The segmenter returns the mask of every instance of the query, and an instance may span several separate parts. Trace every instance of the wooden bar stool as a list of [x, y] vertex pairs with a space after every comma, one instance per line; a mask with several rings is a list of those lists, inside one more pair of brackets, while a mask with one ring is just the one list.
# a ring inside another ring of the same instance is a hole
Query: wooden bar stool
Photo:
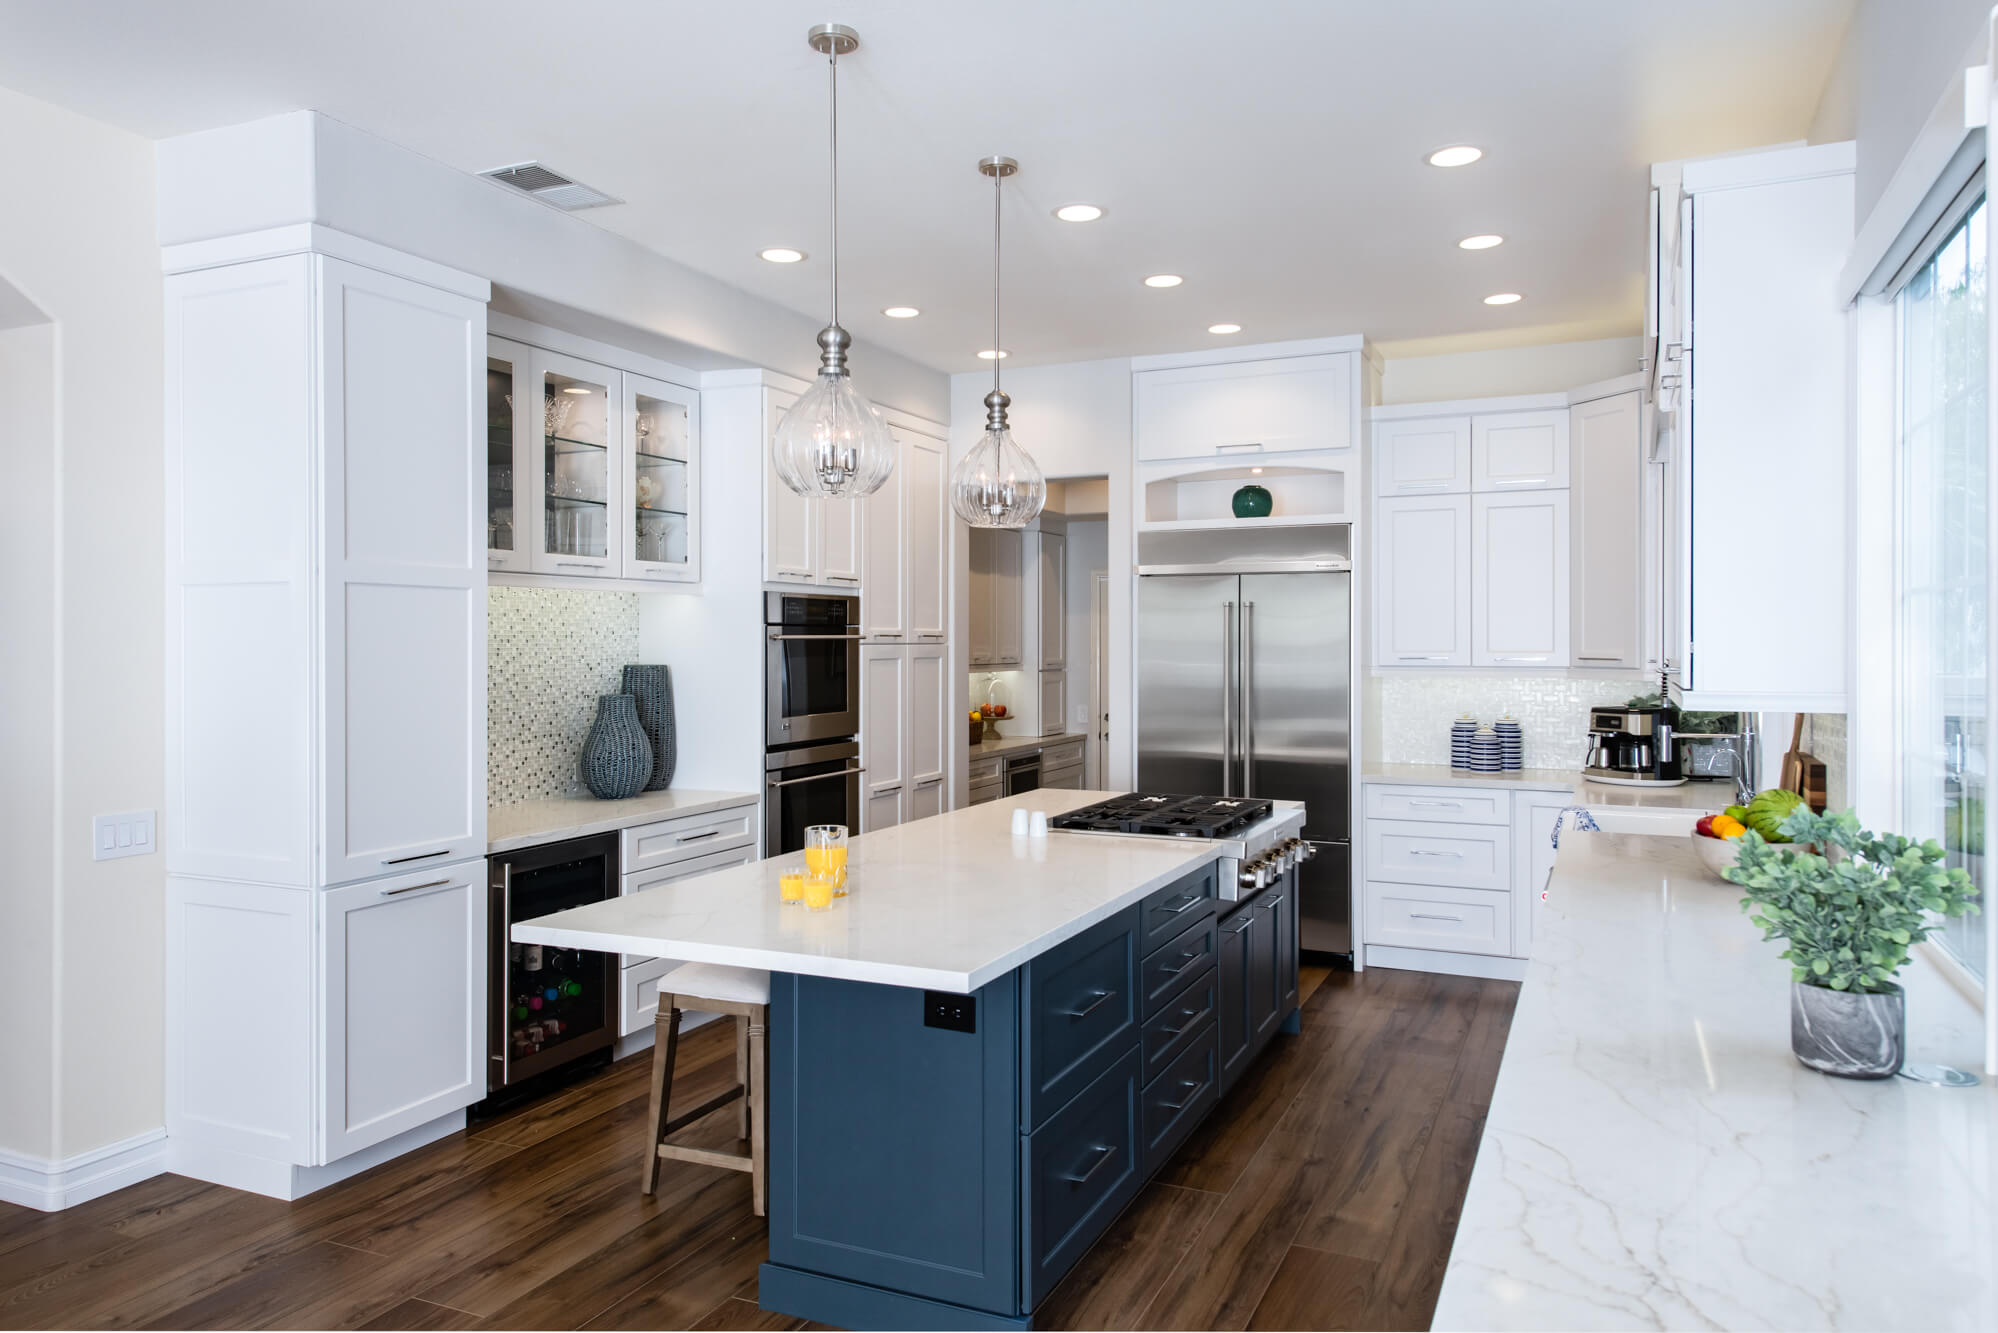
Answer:
[[[642, 1169], [642, 1193], [654, 1194], [662, 1157], [751, 1173], [754, 1215], [766, 1215], [767, 1055], [765, 1045], [769, 999], [769, 977], [764, 971], [690, 962], [664, 977], [658, 999], [648, 1118], [647, 1152]], [[737, 1085], [674, 1117], [668, 1113], [682, 1011], [686, 1009], [732, 1016], [736, 1023]], [[750, 1141], [750, 1154], [741, 1155], [666, 1143], [667, 1136], [737, 1100], [739, 1136]]]

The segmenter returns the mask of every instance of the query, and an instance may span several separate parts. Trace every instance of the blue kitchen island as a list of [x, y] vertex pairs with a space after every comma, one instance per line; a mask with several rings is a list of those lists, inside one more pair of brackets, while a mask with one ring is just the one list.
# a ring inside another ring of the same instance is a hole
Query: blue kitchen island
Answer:
[[763, 968], [772, 974], [769, 1046], [769, 1261], [761, 1268], [760, 1301], [765, 1309], [850, 1328], [1032, 1328], [1035, 1307], [1205, 1117], [1267, 1041], [1297, 1024], [1297, 896], [1294, 870], [1240, 903], [1222, 898], [1216, 849], [1204, 842], [1055, 833], [1040, 840], [1010, 836], [1015, 805], [1059, 812], [1098, 800], [1104, 793], [1041, 791], [854, 838], [849, 856], [851, 895], [827, 914], [780, 905], [776, 878], [803, 858], [783, 856], [516, 925], [516, 940]]

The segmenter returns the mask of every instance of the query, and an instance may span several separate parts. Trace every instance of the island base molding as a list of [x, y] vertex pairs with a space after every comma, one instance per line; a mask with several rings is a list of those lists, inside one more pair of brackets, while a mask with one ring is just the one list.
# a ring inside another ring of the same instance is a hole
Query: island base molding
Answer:
[[290, 1202], [349, 1178], [382, 1163], [466, 1129], [467, 1115], [460, 1109], [332, 1162], [319, 1165], [301, 1165], [205, 1142], [194, 1136], [170, 1136], [167, 1141], [166, 1169], [174, 1174]]
[[1004, 1316], [799, 1270], [767, 1262], [759, 1267], [758, 1298], [761, 1309], [849, 1329], [900, 1330], [1027, 1330], [1035, 1327], [1031, 1316]]

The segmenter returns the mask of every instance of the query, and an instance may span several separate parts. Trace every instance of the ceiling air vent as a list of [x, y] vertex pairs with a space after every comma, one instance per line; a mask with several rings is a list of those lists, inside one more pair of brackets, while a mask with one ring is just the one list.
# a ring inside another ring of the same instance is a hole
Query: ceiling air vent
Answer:
[[536, 162], [527, 162], [489, 170], [479, 173], [523, 192], [538, 200], [566, 211], [575, 211], [623, 202], [587, 185], [582, 185]]

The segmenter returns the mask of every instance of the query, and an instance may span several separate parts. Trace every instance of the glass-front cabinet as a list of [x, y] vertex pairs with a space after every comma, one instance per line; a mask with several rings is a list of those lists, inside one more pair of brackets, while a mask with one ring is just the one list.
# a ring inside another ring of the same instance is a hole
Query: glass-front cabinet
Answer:
[[486, 392], [488, 572], [562, 578], [615, 578], [656, 582], [696, 582], [699, 577], [699, 399], [694, 389], [495, 336], [489, 338]]
[[627, 372], [622, 377], [631, 437], [624, 483], [630, 498], [630, 521], [622, 525], [622, 568], [625, 577], [688, 582], [699, 578], [698, 450], [698, 396], [691, 390]]

